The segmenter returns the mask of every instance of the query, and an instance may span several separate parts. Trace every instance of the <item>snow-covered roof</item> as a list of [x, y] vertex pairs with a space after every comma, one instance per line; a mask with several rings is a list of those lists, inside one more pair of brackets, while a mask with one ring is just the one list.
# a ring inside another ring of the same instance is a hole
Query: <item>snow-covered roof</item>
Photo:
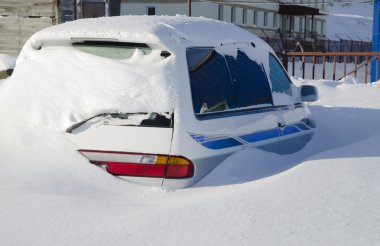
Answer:
[[184, 42], [201, 44], [206, 43], [209, 45], [213, 42], [217, 45], [224, 43], [249, 42], [265, 43], [254, 35], [232, 24], [211, 19], [200, 17], [172, 16], [120, 16], [118, 17], [107, 17], [91, 19], [83, 19], [65, 23], [45, 29], [35, 34], [32, 38], [32, 44], [34, 48], [39, 48], [44, 42], [54, 40], [69, 40], [75, 38], [109, 39], [117, 41], [121, 41], [151, 43], [158, 43], [168, 47], [172, 47], [176, 44]]

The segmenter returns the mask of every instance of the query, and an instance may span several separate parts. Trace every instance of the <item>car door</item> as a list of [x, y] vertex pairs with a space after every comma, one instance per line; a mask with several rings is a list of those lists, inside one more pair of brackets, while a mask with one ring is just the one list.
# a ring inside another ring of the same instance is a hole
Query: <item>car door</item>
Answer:
[[194, 129], [187, 129], [193, 133], [193, 138], [205, 147], [214, 151], [227, 151], [235, 147], [257, 147], [269, 151], [278, 152], [278, 139], [279, 135], [276, 116], [273, 112], [273, 107], [270, 86], [261, 61], [255, 59], [257, 52], [256, 48], [248, 44], [241, 48], [234, 44], [216, 48], [194, 47], [187, 49], [187, 54], [194, 114], [201, 125], [202, 133]]
[[284, 154], [289, 154], [299, 150], [305, 145], [308, 140], [308, 132], [309, 128], [303, 122], [305, 115], [305, 110], [298, 94], [298, 88], [293, 85], [287, 73], [277, 58], [273, 54], [269, 54], [269, 66], [270, 70], [269, 75], [272, 87], [273, 101], [280, 134], [280, 148], [279, 153]]

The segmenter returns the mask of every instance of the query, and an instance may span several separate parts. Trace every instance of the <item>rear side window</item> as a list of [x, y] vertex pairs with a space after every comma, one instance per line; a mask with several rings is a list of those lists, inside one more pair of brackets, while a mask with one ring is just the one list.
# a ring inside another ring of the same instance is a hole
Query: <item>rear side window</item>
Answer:
[[287, 74], [275, 56], [269, 53], [270, 78], [272, 83], [272, 91], [274, 92], [285, 93], [289, 95], [290, 96], [292, 95], [291, 82]]
[[272, 106], [272, 99], [269, 84], [266, 76], [263, 67], [251, 59], [243, 51], [238, 51], [237, 57], [225, 56], [218, 53], [212, 48], [187, 48], [187, 60], [189, 72], [194, 111], [197, 115], [213, 112], [217, 112], [253, 106]]
[[258, 64], [254, 61], [249, 58], [245, 53], [239, 50], [236, 59], [231, 56], [226, 56], [226, 59], [230, 72], [235, 91], [235, 98], [237, 107], [246, 107], [256, 105], [268, 104], [272, 104], [270, 88], [264, 71], [263, 67]]
[[194, 110], [197, 113], [203, 113], [221, 111], [235, 107], [232, 92], [233, 89], [229, 73], [223, 56], [215, 52], [213, 49], [194, 48], [187, 51], [187, 58], [190, 75], [191, 87]]

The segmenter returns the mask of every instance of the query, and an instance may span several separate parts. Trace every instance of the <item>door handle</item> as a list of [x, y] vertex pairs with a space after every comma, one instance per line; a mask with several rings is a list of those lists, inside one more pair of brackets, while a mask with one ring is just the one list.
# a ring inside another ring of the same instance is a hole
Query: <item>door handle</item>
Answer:
[[280, 123], [279, 121], [278, 126], [280, 128], [286, 127], [285, 126], [285, 124], [284, 123]]

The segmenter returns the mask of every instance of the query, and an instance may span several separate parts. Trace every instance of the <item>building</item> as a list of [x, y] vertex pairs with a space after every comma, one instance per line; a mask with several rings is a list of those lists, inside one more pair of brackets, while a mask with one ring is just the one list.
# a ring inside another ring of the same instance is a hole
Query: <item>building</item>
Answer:
[[120, 0], [10, 0], [0, 1], [0, 53], [17, 56], [25, 42], [32, 34], [46, 27], [72, 20], [80, 18], [84, 18], [115, 15], [120, 15]]
[[[326, 30], [326, 17], [328, 0], [258, 0], [234, 1], [230, 0], [218, 1], [193, 0], [191, 4], [191, 16], [202, 16], [233, 23], [252, 32], [263, 38], [271, 38], [277, 35], [280, 35], [285, 38], [297, 38], [305, 40], [309, 40], [324, 37]], [[171, 15], [180, 14], [184, 15], [188, 14], [188, 1], [170, 0], [157, 1], [149, 0], [135, 1], [137, 0], [121, 0], [121, 4], [120, 15], [139, 15], [143, 14], [150, 15]]]
[[[188, 0], [163, 0], [159, 1], [149, 0], [24, 0], [0, 1], [0, 53], [17, 55], [25, 42], [33, 33], [43, 28], [68, 21], [83, 18], [90, 18], [104, 16], [131, 15], [188, 15]], [[286, 40], [301, 40], [306, 43], [319, 39], [323, 39], [326, 31], [326, 18], [325, 18], [328, 0], [243, 0], [239, 1], [227, 0], [211, 1], [201, 0], [191, 0], [191, 16], [201, 16], [231, 22], [263, 38], [273, 46], [279, 45], [276, 50], [284, 49]], [[277, 40], [275, 44], [272, 39]]]

